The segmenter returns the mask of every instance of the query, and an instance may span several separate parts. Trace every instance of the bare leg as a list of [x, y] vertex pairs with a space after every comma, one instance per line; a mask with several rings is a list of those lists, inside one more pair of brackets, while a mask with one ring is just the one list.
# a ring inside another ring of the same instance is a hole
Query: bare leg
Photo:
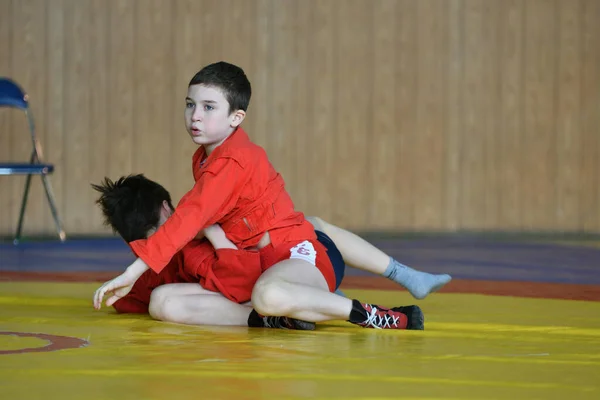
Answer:
[[320, 271], [313, 265], [305, 261], [297, 259], [289, 259], [281, 262], [264, 272], [255, 285], [252, 296], [252, 302], [257, 312], [263, 315], [272, 316], [283, 315], [302, 320], [317, 322], [331, 320], [348, 320], [352, 307], [352, 300], [330, 293], [325, 280]]
[[[220, 293], [210, 292], [195, 284], [171, 284], [155, 289], [156, 294], [153, 292], [150, 304], [150, 312], [153, 317], [160, 320], [185, 324], [200, 325], [230, 325], [307, 330], [314, 330], [315, 326], [313, 322], [299, 321], [290, 318], [282, 317], [268, 318], [260, 315], [254, 311], [250, 302], [241, 305], [226, 298]], [[215, 224], [204, 229], [203, 236], [209, 240], [215, 249], [237, 249], [236, 245], [227, 238], [224, 231], [219, 225]]]
[[256, 283], [252, 296], [252, 302], [257, 312], [264, 315], [283, 315], [297, 319], [316, 322], [332, 320], [345, 320], [364, 327], [394, 329], [423, 329], [423, 315], [418, 306], [412, 306], [389, 309], [345, 298], [329, 292], [326, 282], [319, 270], [309, 262], [298, 259], [289, 259], [276, 264], [266, 271]]
[[383, 274], [388, 266], [390, 261], [390, 257], [370, 243], [353, 233], [326, 222], [320, 218], [316, 217], [307, 217], [307, 220], [318, 230], [325, 233], [331, 238], [342, 255], [345, 263], [353, 267], [379, 275]]
[[223, 325], [248, 326], [248, 318], [252, 308], [247, 305], [242, 305], [231, 301], [219, 293], [209, 291], [202, 288], [198, 283], [180, 283], [160, 286], [152, 292], [149, 308], [150, 315], [154, 318], [162, 321], [193, 325]]
[[422, 299], [451, 281], [451, 276], [446, 274], [431, 274], [415, 270], [400, 263], [357, 235], [344, 229], [328, 223], [317, 217], [306, 218], [312, 223], [316, 230], [320, 230], [329, 236], [338, 248], [346, 264], [359, 269], [384, 276], [398, 283], [409, 291], [414, 298]]

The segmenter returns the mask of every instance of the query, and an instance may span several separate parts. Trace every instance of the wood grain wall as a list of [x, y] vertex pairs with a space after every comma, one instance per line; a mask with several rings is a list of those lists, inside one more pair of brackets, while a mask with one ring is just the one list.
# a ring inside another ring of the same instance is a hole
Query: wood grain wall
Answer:
[[[52, 181], [68, 234], [106, 233], [89, 183], [140, 171], [164, 184], [177, 199], [191, 187], [190, 157], [195, 149], [183, 127], [184, 99], [189, 79], [202, 65], [224, 59], [242, 66], [251, 78], [254, 92], [246, 127], [253, 139], [266, 148], [275, 166], [283, 174], [298, 209], [353, 229], [424, 230], [580, 231], [600, 233], [600, 0], [46, 0], [0, 0], [0, 75], [13, 77], [28, 90], [46, 158], [58, 166]], [[16, 111], [0, 110], [0, 160], [26, 159], [29, 151], [25, 121]], [[15, 228], [24, 178], [0, 177], [0, 234], [11, 234]], [[26, 233], [51, 233], [54, 229], [39, 183], [36, 179], [26, 219]]]

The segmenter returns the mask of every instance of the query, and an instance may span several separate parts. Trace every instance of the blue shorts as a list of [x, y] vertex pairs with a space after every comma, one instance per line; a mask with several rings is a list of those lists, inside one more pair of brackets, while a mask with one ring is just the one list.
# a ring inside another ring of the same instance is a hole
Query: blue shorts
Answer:
[[321, 231], [315, 230], [318, 240], [322, 245], [326, 247], [328, 256], [330, 260], [334, 270], [336, 280], [335, 289], [338, 289], [344, 277], [346, 265], [340, 252], [331, 238]]

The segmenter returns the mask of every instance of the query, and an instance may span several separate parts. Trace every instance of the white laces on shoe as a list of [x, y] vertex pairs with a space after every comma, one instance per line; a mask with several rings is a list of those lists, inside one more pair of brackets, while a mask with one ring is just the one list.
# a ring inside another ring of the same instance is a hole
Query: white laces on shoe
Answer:
[[398, 326], [399, 317], [395, 317], [392, 315], [385, 314], [381, 316], [377, 314], [378, 309], [374, 306], [371, 306], [371, 310], [367, 317], [366, 321], [361, 324], [366, 327], [371, 327], [377, 329], [382, 329], [396, 327]]

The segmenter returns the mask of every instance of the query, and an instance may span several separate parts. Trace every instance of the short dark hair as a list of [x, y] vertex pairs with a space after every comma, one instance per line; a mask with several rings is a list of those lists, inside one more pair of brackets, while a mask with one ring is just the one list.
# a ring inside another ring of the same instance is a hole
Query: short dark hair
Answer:
[[106, 176], [100, 185], [92, 184], [93, 189], [102, 194], [96, 202], [100, 206], [107, 226], [109, 226], [127, 242], [146, 238], [149, 230], [159, 227], [160, 211], [163, 201], [167, 201], [172, 210], [173, 208], [169, 192], [161, 185], [147, 178], [142, 174], [138, 174], [120, 178], [113, 182]]
[[251, 96], [251, 85], [242, 68], [226, 62], [221, 61], [206, 66], [193, 76], [188, 86], [201, 84], [222, 90], [230, 106], [229, 112], [231, 113], [237, 110], [247, 111]]

